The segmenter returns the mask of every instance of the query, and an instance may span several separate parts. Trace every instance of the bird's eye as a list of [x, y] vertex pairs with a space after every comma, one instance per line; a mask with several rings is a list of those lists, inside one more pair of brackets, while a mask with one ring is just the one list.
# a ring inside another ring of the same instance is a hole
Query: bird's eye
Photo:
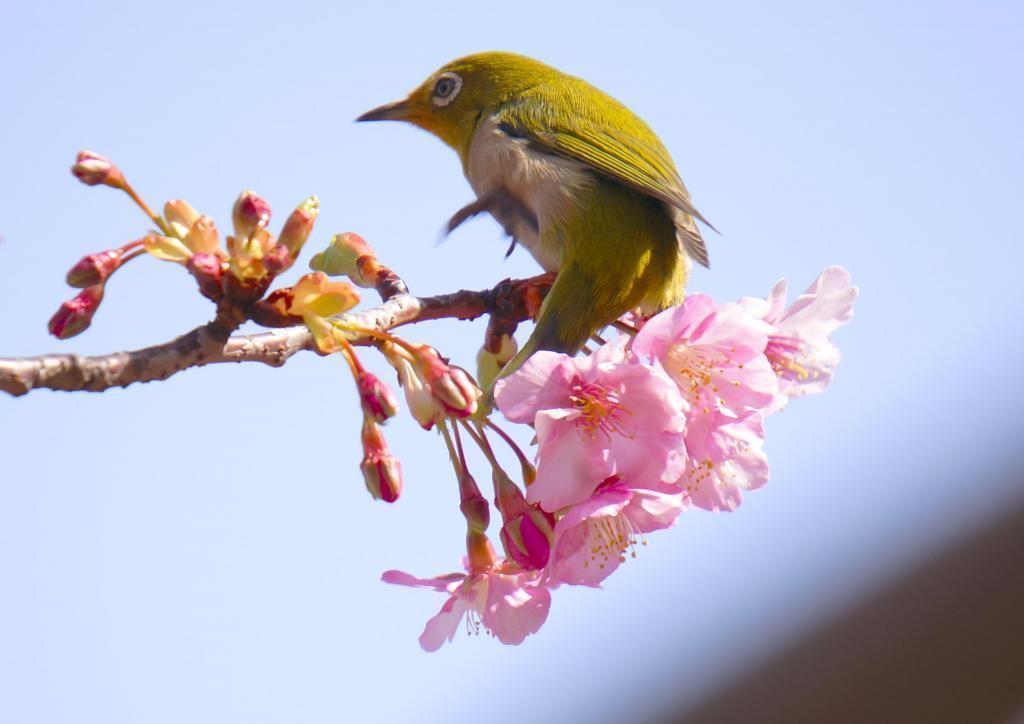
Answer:
[[445, 72], [440, 75], [435, 82], [431, 97], [431, 101], [435, 106], [440, 107], [446, 106], [453, 101], [461, 89], [462, 85], [462, 80], [460, 76], [452, 72]]

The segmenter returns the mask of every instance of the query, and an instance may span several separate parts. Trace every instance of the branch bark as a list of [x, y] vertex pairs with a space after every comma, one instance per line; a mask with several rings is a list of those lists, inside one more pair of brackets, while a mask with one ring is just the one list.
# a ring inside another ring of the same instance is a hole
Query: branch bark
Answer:
[[[276, 367], [282, 366], [297, 352], [314, 349], [311, 335], [304, 326], [291, 326], [260, 334], [230, 336], [238, 324], [225, 323], [223, 312], [216, 319], [166, 343], [142, 349], [97, 356], [55, 354], [21, 358], [0, 358], [0, 391], [19, 397], [35, 389], [97, 392], [134, 383], [163, 380], [186, 369], [228, 362], [259, 362]], [[340, 317], [358, 326], [385, 331], [405, 325], [434, 319], [451, 318], [470, 320], [489, 314], [514, 330], [516, 324], [534, 316], [540, 301], [552, 283], [554, 275], [548, 274], [527, 279], [503, 281], [490, 290], [462, 291], [430, 297], [418, 297], [409, 293], [400, 279], [389, 279], [386, 289], [378, 285], [383, 301], [378, 307]], [[358, 345], [370, 345], [375, 341], [368, 336], [351, 340]]]

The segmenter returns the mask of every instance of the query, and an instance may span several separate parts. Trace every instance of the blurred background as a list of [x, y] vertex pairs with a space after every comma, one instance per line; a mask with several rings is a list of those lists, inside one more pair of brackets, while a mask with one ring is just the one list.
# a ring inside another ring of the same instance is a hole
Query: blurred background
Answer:
[[[688, 513], [607, 581], [604, 590], [560, 588], [545, 628], [518, 648], [464, 634], [434, 655], [423, 654], [415, 639], [444, 598], [378, 582], [386, 568], [431, 575], [457, 570], [464, 532], [443, 446], [403, 416], [386, 429], [406, 472], [406, 492], [393, 507], [370, 500], [359, 475], [359, 415], [351, 381], [341, 361], [300, 354], [280, 370], [248, 365], [190, 370], [167, 381], [94, 395], [39, 392], [0, 405], [0, 722], [422, 722], [784, 720], [873, 700], [891, 720], [925, 720], [924, 700], [973, 702], [962, 721], [1000, 721], [1024, 709], [1020, 621], [1022, 550], [1013, 512], [1024, 505], [1020, 364], [1024, 344], [1020, 199], [1024, 188], [1023, 11], [1016, 3], [360, 3], [70, 3], [0, 5], [0, 357], [63, 351], [101, 353], [161, 343], [209, 319], [211, 310], [179, 268], [143, 259], [115, 278], [91, 330], [67, 343], [46, 336], [45, 322], [69, 292], [62, 276], [79, 257], [141, 236], [147, 221], [121, 194], [79, 185], [67, 171], [78, 149], [110, 155], [151, 203], [182, 197], [229, 228], [231, 203], [242, 188], [256, 189], [275, 207], [274, 229], [311, 192], [323, 203], [311, 251], [339, 231], [356, 230], [421, 294], [490, 286], [501, 277], [533, 275], [537, 267], [521, 249], [503, 262], [505, 242], [495, 222], [480, 217], [439, 245], [441, 225], [472, 196], [453, 152], [408, 125], [352, 123], [360, 112], [403, 95], [445, 61], [479, 49], [513, 49], [585, 78], [625, 102], [662, 136], [700, 208], [724, 234], [708, 237], [713, 268], [696, 270], [691, 286], [722, 300], [765, 293], [783, 275], [797, 293], [828, 264], [844, 264], [862, 289], [854, 321], [836, 335], [845, 358], [827, 394], [797, 401], [767, 424], [772, 481], [732, 514]], [[483, 324], [445, 321], [406, 331], [468, 366], [482, 339]], [[920, 681], [921, 661], [892, 654], [897, 648], [955, 673]], [[909, 709], [894, 717], [895, 693], [909, 694]]]

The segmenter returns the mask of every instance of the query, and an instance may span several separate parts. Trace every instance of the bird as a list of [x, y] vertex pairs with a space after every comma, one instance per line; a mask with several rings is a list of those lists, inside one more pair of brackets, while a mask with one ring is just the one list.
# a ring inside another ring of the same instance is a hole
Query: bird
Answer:
[[457, 211], [446, 225], [449, 233], [470, 217], [489, 212], [512, 238], [509, 254], [517, 244], [525, 247], [546, 272], [557, 272], [527, 341], [498, 377], [508, 377], [538, 349], [575, 355], [592, 336], [630, 310], [649, 315], [683, 302], [693, 260], [708, 267], [708, 253], [697, 221], [715, 229], [695, 208], [668, 151], [651, 128], [626, 106], [585, 81], [523, 55], [494, 51], [473, 54], [451, 61], [432, 74], [403, 99], [377, 107], [359, 116], [356, 121], [404, 121], [430, 132], [456, 151], [476, 199]]

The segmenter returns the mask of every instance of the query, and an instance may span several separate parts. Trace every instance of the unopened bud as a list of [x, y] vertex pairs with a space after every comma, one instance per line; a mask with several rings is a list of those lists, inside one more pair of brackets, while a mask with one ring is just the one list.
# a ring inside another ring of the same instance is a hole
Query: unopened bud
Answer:
[[164, 219], [167, 221], [175, 235], [183, 239], [188, 232], [199, 218], [199, 214], [188, 202], [179, 199], [166, 202], [164, 206]]
[[524, 569], [537, 570], [547, 565], [553, 544], [555, 517], [537, 506], [530, 506], [528, 509], [506, 520], [500, 531], [500, 537], [507, 556]]
[[502, 335], [496, 340], [498, 349], [494, 351], [489, 350], [487, 345], [482, 346], [477, 355], [477, 378], [481, 387], [488, 388], [494, 381], [503, 368], [516, 354], [518, 350], [518, 346], [514, 337], [510, 335]]
[[390, 342], [386, 342], [381, 345], [381, 350], [388, 361], [396, 371], [400, 385], [404, 392], [410, 413], [413, 417], [425, 430], [429, 430], [437, 423], [446, 417], [445, 411], [434, 399], [430, 391], [418, 374], [411, 357], [405, 350]]
[[108, 159], [91, 151], [82, 151], [77, 154], [76, 162], [71, 168], [73, 175], [80, 181], [88, 186], [107, 185], [116, 188], [125, 188], [125, 180], [121, 170]]
[[85, 289], [72, 299], [64, 302], [58, 310], [49, 321], [48, 327], [49, 333], [60, 339], [67, 339], [81, 333], [87, 329], [103, 298], [104, 292], [103, 285], [95, 285]]
[[418, 370], [436, 400], [441, 403], [447, 412], [458, 417], [470, 417], [476, 412], [478, 400], [482, 393], [462, 368], [447, 365], [434, 348], [422, 344], [418, 349], [415, 358]]
[[223, 295], [222, 279], [223, 275], [223, 262], [217, 255], [206, 253], [196, 253], [188, 260], [187, 267], [189, 271], [197, 281], [200, 292], [207, 298], [213, 301], [219, 301]]
[[247, 239], [256, 229], [265, 227], [269, 222], [271, 214], [271, 208], [267, 201], [254, 192], [246, 190], [242, 192], [235, 203], [232, 216], [233, 220], [235, 235], [237, 239]]
[[118, 249], [113, 249], [85, 256], [68, 271], [66, 278], [67, 283], [72, 287], [83, 288], [94, 286], [105, 281], [122, 263], [122, 251]]
[[302, 203], [290, 214], [283, 227], [279, 237], [279, 243], [287, 247], [292, 259], [296, 258], [309, 237], [319, 212], [319, 202], [316, 196], [311, 196]]
[[356, 376], [356, 382], [363, 411], [366, 417], [378, 423], [382, 423], [397, 414], [398, 408], [398, 401], [392, 390], [375, 375], [364, 370]]
[[402, 478], [400, 462], [390, 453], [379, 425], [368, 419], [364, 419], [362, 434], [364, 457], [360, 466], [367, 488], [374, 498], [390, 503], [398, 500], [402, 489]]
[[374, 288], [380, 267], [375, 251], [360, 235], [350, 232], [334, 235], [327, 249], [313, 256], [310, 262], [310, 269], [321, 271], [331, 276], [348, 276], [356, 285], [367, 288]]

